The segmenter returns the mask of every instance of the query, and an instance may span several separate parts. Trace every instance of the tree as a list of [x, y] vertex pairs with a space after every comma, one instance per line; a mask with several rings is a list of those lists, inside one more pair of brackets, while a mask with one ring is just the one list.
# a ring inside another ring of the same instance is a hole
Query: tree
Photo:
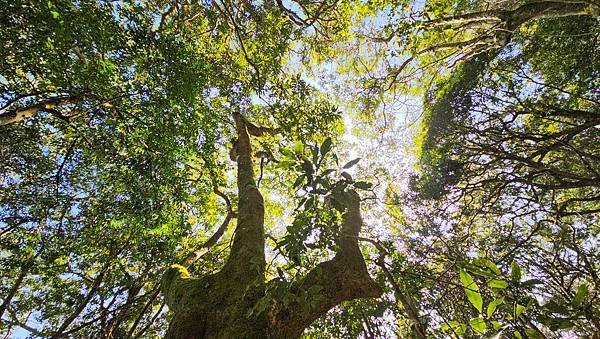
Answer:
[[[597, 249], [599, 197], [598, 118], [598, 3], [591, 1], [325, 1], [188, 1], [21, 0], [2, 8], [0, 96], [0, 332], [15, 336], [128, 338], [133, 337], [454, 337], [501, 336], [543, 338], [558, 335], [593, 336], [599, 329]], [[403, 123], [398, 102], [417, 103], [406, 116], [420, 119]]]
[[[6, 288], [1, 307], [3, 326], [8, 330], [16, 326], [41, 336], [58, 336], [78, 334], [109, 336], [138, 336], [161, 327], [156, 318], [163, 315], [157, 299], [163, 262], [186, 250], [193, 252], [181, 261], [188, 267], [225, 233], [231, 217], [239, 220], [229, 257], [220, 274], [207, 274], [207, 279], [220, 278], [224, 284], [206, 295], [225, 297], [232, 302], [223, 309], [221, 315], [205, 323], [204, 331], [214, 331], [216, 325], [231, 319], [232, 328], [220, 330], [242, 336], [252, 333], [297, 335], [322, 313], [343, 300], [381, 293], [369, 277], [355, 238], [361, 227], [358, 196], [349, 189], [347, 219], [343, 230], [348, 238], [339, 238], [339, 255], [308, 273], [303, 281], [287, 288], [286, 307], [279, 300], [277, 317], [268, 319], [266, 310], [256, 311], [257, 303], [266, 298], [263, 205], [253, 174], [253, 158], [246, 126], [257, 128], [234, 113], [236, 125], [240, 200], [236, 210], [227, 195], [220, 192], [225, 170], [218, 155], [230, 148], [228, 140], [218, 138], [231, 122], [229, 105], [243, 106], [250, 94], [267, 88], [272, 99], [270, 112], [262, 117], [278, 120], [278, 128], [290, 130], [285, 137], [307, 141], [335, 121], [335, 109], [305, 97], [311, 89], [298, 80], [277, 79], [281, 53], [294, 29], [271, 3], [261, 10], [249, 7], [239, 11], [229, 2], [205, 8], [181, 4], [155, 4], [84, 2], [67, 2], [17, 2], [7, 10], [15, 25], [3, 32], [6, 43], [3, 52], [8, 62], [2, 70], [3, 80], [4, 169], [7, 194], [3, 194], [2, 234]], [[184, 313], [178, 311], [181, 277], [169, 277], [174, 271], [169, 269], [163, 280], [163, 295], [175, 316], [171, 328], [173, 337], [190, 329]], [[225, 222], [204, 245], [191, 231], [193, 219], [209, 224], [218, 218], [211, 190], [228, 202]], [[309, 288], [312, 293], [320, 288], [323, 298], [314, 307], [302, 312], [288, 307], [300, 305]], [[41, 309], [25, 302], [29, 296], [49, 306]], [[311, 114], [295, 117], [285, 113], [292, 109]], [[256, 38], [247, 39], [247, 30], [254, 29]], [[233, 60], [224, 61], [234, 50], [238, 51]], [[226, 45], [234, 38], [236, 42], [233, 51]], [[214, 302], [202, 306], [214, 311]], [[259, 52], [258, 45], [273, 47]], [[152, 25], [157, 12], [161, 20]], [[186, 332], [197, 337], [204, 332]], [[350, 280], [358, 284], [346, 289]], [[233, 282], [239, 288], [225, 288]], [[320, 16], [310, 14], [316, 23]]]
[[[468, 318], [458, 312], [459, 321], [446, 322], [445, 331], [466, 333], [468, 326], [476, 333], [483, 333], [490, 328], [516, 331], [519, 336], [548, 337], [548, 330], [570, 329], [583, 336], [592, 334], [597, 326], [597, 311], [590, 303], [597, 297], [587, 289], [597, 283], [595, 268], [589, 264], [596, 260], [597, 253], [583, 244], [597, 231], [597, 163], [595, 159], [597, 138], [597, 96], [593, 89], [597, 80], [592, 74], [598, 63], [582, 60], [596, 60], [597, 55], [589, 49], [596, 42], [578, 37], [576, 32], [596, 32], [595, 18], [549, 18], [525, 26], [500, 53], [482, 54], [459, 65], [430, 95], [421, 138], [421, 174], [412, 181], [418, 195], [430, 201], [431, 215], [427, 218], [442, 218], [450, 222], [455, 243], [446, 240], [448, 255], [465, 262], [460, 274], [469, 302], [479, 311]], [[471, 274], [478, 293], [470, 292], [462, 277]], [[494, 312], [498, 306], [512, 303], [505, 317]], [[579, 68], [574, 69], [552, 53], [561, 53]], [[528, 268], [531, 280], [520, 280], [522, 267]], [[583, 56], [569, 54], [578, 44]], [[553, 34], [564, 36], [560, 41], [550, 38]], [[475, 251], [474, 257], [463, 256], [466, 251]], [[570, 250], [578, 254], [572, 258], [566, 255]], [[483, 306], [490, 300], [486, 316]]]
[[[235, 147], [237, 152], [238, 222], [229, 257], [221, 270], [213, 275], [197, 279], [191, 278], [184, 266], [174, 265], [166, 272], [161, 283], [161, 288], [166, 297], [166, 303], [175, 314], [166, 337], [178, 338], [190, 337], [298, 337], [314, 320], [344, 300], [379, 296], [382, 290], [369, 276], [358, 245], [358, 236], [362, 224], [359, 198], [355, 191], [349, 190], [343, 192], [344, 218], [338, 237], [338, 250], [333, 259], [319, 264], [298, 281], [289, 285], [275, 280], [270, 287], [265, 284], [265, 257], [264, 212], [263, 199], [255, 183], [248, 125], [239, 113], [233, 113], [238, 137]], [[279, 290], [283, 287], [283, 295], [268, 295], [266, 289]], [[310, 295], [318, 290], [318, 295]], [[305, 302], [311, 303], [307, 308]]]

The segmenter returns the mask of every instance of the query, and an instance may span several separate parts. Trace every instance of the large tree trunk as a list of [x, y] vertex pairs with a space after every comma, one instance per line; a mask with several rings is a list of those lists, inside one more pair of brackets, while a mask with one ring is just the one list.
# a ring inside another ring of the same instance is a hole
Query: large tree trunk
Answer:
[[[167, 338], [296, 338], [316, 319], [343, 301], [364, 297], [376, 297], [382, 294], [381, 289], [370, 277], [356, 241], [362, 225], [359, 198], [354, 191], [347, 192], [346, 203], [347, 209], [338, 243], [339, 250], [332, 260], [321, 263], [296, 283], [289, 286], [281, 282], [273, 283], [284, 290], [283, 294], [266, 296], [264, 243], [264, 215], [263, 198], [256, 186], [254, 178], [251, 147], [245, 120], [237, 112], [234, 116], [238, 136], [237, 149], [239, 203], [238, 208], [238, 222], [230, 255], [227, 262], [218, 274], [197, 278], [191, 277], [184, 266], [174, 264], [163, 276], [161, 288], [167, 304], [174, 315], [167, 334]], [[302, 304], [308, 290], [319, 291], [308, 307]], [[269, 300], [267, 307], [256, 307], [257, 302]]]
[[600, 6], [587, 1], [532, 1], [513, 9], [495, 9], [469, 13], [448, 17], [439, 18], [423, 22], [424, 27], [454, 24], [467, 25], [472, 24], [506, 22], [507, 28], [513, 30], [522, 24], [530, 20], [536, 19], [586, 15], [593, 16], [598, 16], [598, 9]]
[[490, 60], [504, 47], [509, 44], [514, 33], [524, 24], [533, 20], [548, 18], [587, 16], [597, 17], [600, 13], [600, 6], [587, 1], [532, 1], [521, 5], [514, 9], [494, 9], [435, 19], [419, 23], [424, 29], [444, 25], [455, 25], [455, 29], [462, 30], [475, 29], [474, 36], [464, 40], [435, 44], [419, 51], [417, 54], [447, 50], [462, 50], [463, 55], [458, 59], [463, 61], [479, 56], [484, 55]]

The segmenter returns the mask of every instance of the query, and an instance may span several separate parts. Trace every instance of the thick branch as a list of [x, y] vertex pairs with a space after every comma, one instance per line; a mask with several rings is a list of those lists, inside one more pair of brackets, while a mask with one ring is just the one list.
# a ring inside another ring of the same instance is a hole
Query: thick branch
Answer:
[[299, 26], [308, 26], [308, 23], [294, 12], [287, 8], [286, 8], [281, 0], [276, 0], [277, 5], [284, 15], [291, 21], [295, 24]]
[[424, 22], [423, 25], [427, 27], [452, 24], [464, 24], [473, 22], [490, 23], [496, 23], [502, 21], [508, 23], [507, 28], [514, 29], [527, 21], [534, 19], [584, 15], [592, 15], [593, 11], [590, 9], [591, 5], [584, 1], [538, 1], [525, 4], [513, 10], [490, 10], [470, 13], [454, 16], [435, 19]]
[[447, 43], [443, 43], [428, 47], [417, 52], [417, 54], [421, 54], [430, 52], [434, 52], [452, 49], [461, 49], [466, 47], [471, 46], [480, 41], [490, 38], [490, 37], [486, 35], [478, 36], [474, 38], [464, 41], [451, 42]]
[[[276, 337], [288, 338], [299, 337], [303, 330], [319, 317], [341, 302], [358, 298], [378, 297], [382, 294], [382, 290], [370, 277], [363, 257], [358, 246], [358, 235], [362, 226], [362, 219], [360, 215], [360, 209], [359, 196], [353, 191], [346, 193], [347, 209], [338, 242], [339, 248], [335, 257], [331, 260], [319, 264], [313, 269], [301, 280], [290, 286], [290, 292], [294, 297], [295, 302], [291, 303], [288, 307], [279, 309], [272, 322]], [[299, 304], [307, 296], [317, 299], [310, 302], [313, 306], [309, 308], [303, 307]], [[310, 293], [315, 290], [319, 291], [315, 296]]]
[[221, 225], [217, 230], [202, 246], [186, 256], [186, 258], [182, 261], [181, 265], [187, 268], [190, 266], [203, 256], [211, 247], [215, 245], [222, 236], [227, 229], [230, 221], [237, 214], [232, 210], [232, 205], [228, 196], [224, 193], [219, 190], [217, 181], [214, 172], [210, 170], [211, 179], [213, 187], [213, 192], [224, 200], [226, 204], [227, 208], [227, 214], [224, 220]]
[[30, 105], [21, 109], [15, 109], [0, 113], [0, 126], [16, 123], [33, 116], [39, 112], [44, 111], [52, 114], [64, 120], [68, 120], [68, 118], [53, 108], [63, 104], [72, 104], [79, 101], [81, 97], [75, 96], [61, 96], [42, 101], [38, 103]]
[[508, 23], [507, 28], [510, 30], [514, 30], [524, 23], [530, 20], [546, 18], [553, 18], [585, 15], [589, 15], [593, 12], [589, 3], [584, 1], [543, 1], [539, 2], [533, 2], [525, 4], [512, 11], [508, 12], [508, 16], [506, 20]]
[[391, 272], [390, 272], [385, 263], [385, 257], [387, 256], [387, 252], [383, 245], [377, 241], [367, 238], [358, 237], [359, 240], [366, 241], [374, 245], [379, 252], [379, 257], [375, 263], [381, 268], [392, 287], [398, 300], [399, 300], [407, 315], [414, 323], [413, 330], [417, 338], [427, 338], [427, 325], [422, 320], [419, 314], [418, 310], [413, 301], [402, 289], [397, 283]]
[[234, 281], [252, 282], [260, 276], [262, 280], [265, 267], [264, 241], [264, 203], [263, 198], [256, 185], [254, 176], [251, 144], [245, 121], [241, 114], [237, 112], [233, 114], [238, 138], [237, 145], [237, 164], [238, 168], [237, 179], [239, 199], [238, 204], [238, 221], [232, 247], [228, 261], [223, 269], [223, 273]]
[[205, 254], [209, 251], [212, 246], [214, 246], [224, 233], [234, 215], [234, 212], [228, 212], [222, 224], [217, 230], [201, 247], [190, 253], [189, 253], [181, 263], [181, 265], [187, 268], [193, 264]]
[[138, 326], [144, 315], [148, 310], [154, 301], [158, 296], [160, 292], [160, 286], [154, 289], [151, 294], [148, 301], [146, 303], [130, 328], [127, 335], [128, 338], [132, 338], [134, 332]]

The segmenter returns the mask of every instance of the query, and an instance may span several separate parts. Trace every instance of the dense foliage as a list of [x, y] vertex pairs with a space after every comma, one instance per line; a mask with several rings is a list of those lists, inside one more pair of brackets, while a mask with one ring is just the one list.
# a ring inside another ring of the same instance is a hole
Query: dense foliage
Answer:
[[273, 312], [276, 299], [295, 308], [316, 309], [326, 287], [317, 285], [298, 295], [289, 291], [343, 248], [344, 230], [355, 192], [361, 196], [364, 224], [358, 238], [369, 274], [383, 290], [382, 297], [351, 300], [338, 304], [304, 331], [307, 338], [352, 337], [592, 337], [600, 331], [598, 244], [600, 228], [600, 5], [593, 1], [510, 0], [497, 2], [452, 0], [406, 1], [258, 1], [16, 0], [3, 3], [0, 16], [0, 333], [16, 337], [163, 337], [173, 316], [160, 289], [161, 277], [172, 264], [183, 263], [194, 276], [213, 275], [226, 265], [236, 231], [229, 221], [238, 216], [236, 150], [241, 127], [231, 116], [241, 112], [254, 149], [256, 184], [264, 197], [267, 288], [245, 317]]

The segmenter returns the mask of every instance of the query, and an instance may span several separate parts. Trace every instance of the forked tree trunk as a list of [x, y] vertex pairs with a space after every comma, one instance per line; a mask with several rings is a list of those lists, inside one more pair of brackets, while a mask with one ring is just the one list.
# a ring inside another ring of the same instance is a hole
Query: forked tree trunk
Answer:
[[[161, 286], [167, 304], [174, 315], [167, 334], [168, 338], [297, 338], [316, 319], [341, 302], [357, 298], [381, 296], [382, 290], [370, 277], [356, 239], [362, 226], [359, 198], [355, 192], [349, 191], [346, 195], [346, 210], [340, 236], [338, 240], [339, 250], [333, 259], [320, 264], [308, 273], [305, 277], [290, 285], [278, 281], [269, 286], [265, 283], [264, 226], [264, 214], [263, 199], [255, 183], [250, 142], [245, 120], [236, 112], [234, 118], [238, 135], [237, 152], [238, 173], [237, 178], [239, 197], [237, 226], [230, 255], [222, 270], [214, 275], [202, 277], [191, 277], [184, 266], [174, 265], [164, 274]], [[305, 301], [309, 291], [319, 291], [311, 300], [308, 307]], [[279, 290], [276, 295], [265, 297], [267, 290]], [[256, 307], [258, 302], [268, 300], [266, 307]]]

